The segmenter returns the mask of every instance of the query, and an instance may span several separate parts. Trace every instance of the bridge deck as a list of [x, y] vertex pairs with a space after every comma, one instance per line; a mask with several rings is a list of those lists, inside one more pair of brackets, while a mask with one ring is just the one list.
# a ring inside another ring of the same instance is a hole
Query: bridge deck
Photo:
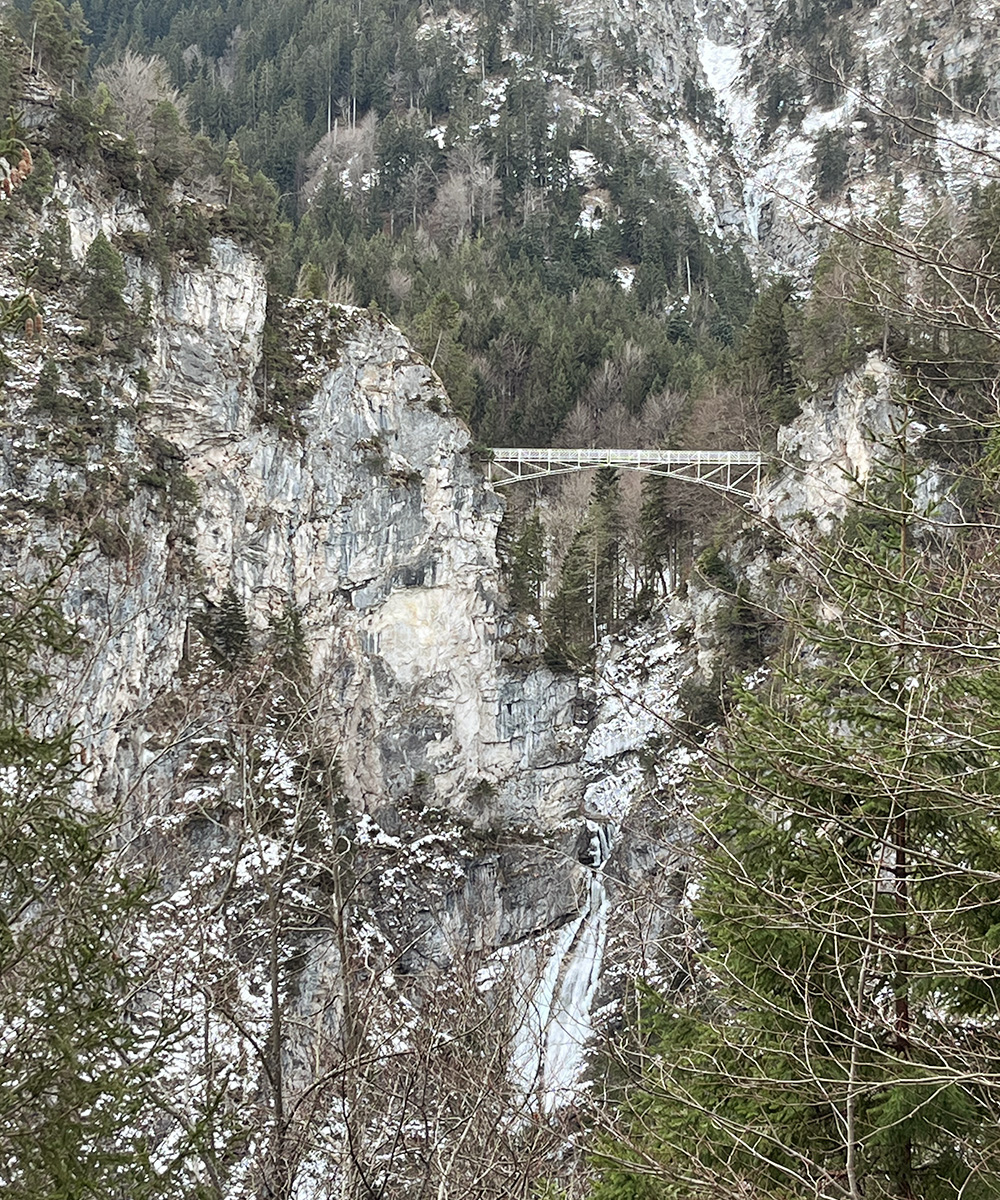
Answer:
[[655, 451], [639, 450], [500, 448], [494, 450], [491, 474], [495, 485], [499, 486], [528, 478], [540, 478], [604, 466], [641, 471], [699, 484], [748, 499], [760, 482], [764, 465], [763, 456], [756, 452], [713, 450], [697, 451], [663, 450]]

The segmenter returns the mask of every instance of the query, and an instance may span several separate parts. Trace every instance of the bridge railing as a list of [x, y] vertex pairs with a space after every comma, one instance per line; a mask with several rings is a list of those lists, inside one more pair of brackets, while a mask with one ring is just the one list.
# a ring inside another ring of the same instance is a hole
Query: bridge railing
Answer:
[[541, 478], [604, 466], [641, 471], [697, 484], [748, 499], [760, 483], [764, 468], [764, 459], [761, 454], [750, 451], [705, 450], [701, 451], [672, 450], [515, 448], [494, 449], [491, 464], [492, 481], [499, 486], [530, 478]]

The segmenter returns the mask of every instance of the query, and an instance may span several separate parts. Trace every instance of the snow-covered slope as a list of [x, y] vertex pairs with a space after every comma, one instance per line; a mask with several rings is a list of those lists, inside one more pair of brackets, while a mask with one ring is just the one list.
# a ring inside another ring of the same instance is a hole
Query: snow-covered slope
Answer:
[[[564, 11], [581, 44], [599, 60], [610, 44], [635, 56], [639, 68], [635, 77], [589, 97], [671, 165], [709, 228], [740, 241], [757, 267], [807, 275], [827, 221], [840, 222], [884, 212], [895, 203], [926, 213], [942, 200], [996, 175], [1000, 143], [1000, 31], [995, 7], [985, 3], [912, 5], [901, 0], [879, 0], [871, 4], [762, 5], [751, 0], [709, 0], [661, 4], [637, 0], [612, 5], [570, 0]], [[818, 165], [832, 144], [844, 161], [818, 189]]]

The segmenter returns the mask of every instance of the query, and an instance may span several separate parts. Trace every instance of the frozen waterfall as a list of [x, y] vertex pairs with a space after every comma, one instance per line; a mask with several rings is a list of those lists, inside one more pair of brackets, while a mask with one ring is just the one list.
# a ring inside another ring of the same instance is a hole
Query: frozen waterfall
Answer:
[[611, 852], [614, 829], [610, 824], [587, 821], [591, 835], [589, 853], [591, 868], [587, 900], [580, 914], [558, 931], [537, 984], [526, 993], [523, 1015], [513, 1040], [512, 1073], [526, 1097], [536, 1097], [540, 1108], [547, 1113], [572, 1101], [584, 1070], [586, 1045], [591, 1033], [591, 1012], [600, 977], [607, 934], [609, 902], [604, 881], [604, 866]]

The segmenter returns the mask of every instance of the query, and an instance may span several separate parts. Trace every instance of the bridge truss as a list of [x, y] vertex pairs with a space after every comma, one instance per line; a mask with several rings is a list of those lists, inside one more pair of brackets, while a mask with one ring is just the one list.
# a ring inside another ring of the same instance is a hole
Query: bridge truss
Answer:
[[760, 482], [764, 467], [763, 456], [747, 451], [652, 451], [638, 450], [501, 448], [494, 450], [490, 466], [491, 479], [495, 486], [502, 486], [522, 480], [544, 478], [597, 467], [610, 467], [639, 471], [698, 484], [744, 499], [749, 499]]

